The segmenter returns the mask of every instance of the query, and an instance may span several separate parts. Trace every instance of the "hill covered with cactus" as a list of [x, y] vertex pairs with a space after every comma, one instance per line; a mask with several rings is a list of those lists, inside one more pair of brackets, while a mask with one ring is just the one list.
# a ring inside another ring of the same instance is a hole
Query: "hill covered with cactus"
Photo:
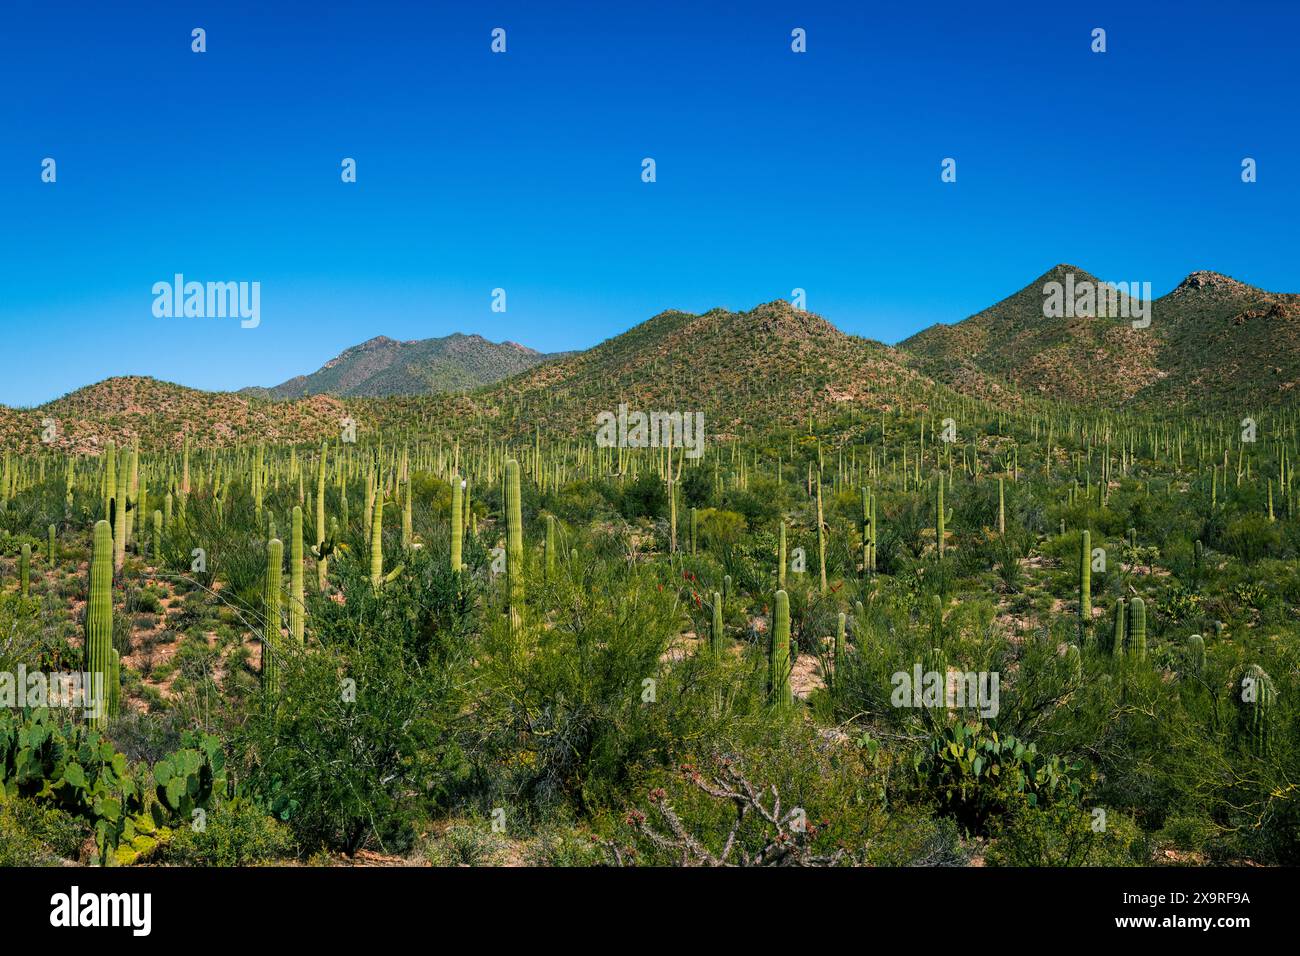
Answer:
[[379, 336], [346, 350], [313, 373], [298, 376], [271, 388], [247, 388], [243, 394], [279, 399], [326, 394], [338, 397], [378, 397], [464, 391], [495, 382], [546, 361], [550, 356], [513, 342], [492, 343], [481, 336], [456, 333], [445, 337], [406, 341]]
[[987, 310], [954, 325], [931, 327], [894, 347], [842, 332], [826, 319], [778, 300], [737, 312], [719, 308], [699, 314], [670, 309], [586, 351], [545, 355], [516, 345], [463, 335], [406, 343], [380, 337], [349, 350], [317, 372], [270, 389], [246, 389], [237, 393], [206, 392], [135, 375], [105, 380], [33, 409], [0, 409], [0, 437], [16, 446], [38, 447], [46, 421], [56, 422], [55, 448], [94, 454], [110, 440], [175, 450], [186, 435], [204, 445], [227, 446], [258, 440], [273, 443], [336, 437], [344, 417], [391, 431], [408, 431], [454, 420], [476, 435], [534, 433], [576, 435], [590, 430], [597, 414], [628, 408], [703, 412], [711, 435], [734, 437], [774, 424], [789, 425], [846, 412], [921, 412], [965, 397], [1006, 409], [1056, 402], [1109, 406], [1136, 401], [1154, 410], [1209, 404], [1247, 411], [1294, 400], [1300, 377], [1300, 296], [1265, 292], [1215, 273], [1195, 272], [1169, 294], [1151, 303], [1151, 324], [1139, 329], [1123, 318], [1043, 318], [1044, 286], [1072, 274], [1075, 284], [1096, 278], [1063, 264]]
[[823, 317], [778, 300], [744, 311], [714, 309], [698, 315], [670, 309], [590, 349], [544, 365], [504, 381], [478, 396], [512, 420], [529, 421], [541, 418], [563, 430], [584, 430], [600, 411], [612, 411], [623, 401], [633, 408], [699, 410], [707, 416], [711, 433], [737, 434], [770, 422], [794, 423], [841, 410], [866, 407], [890, 411], [927, 407], [937, 388], [929, 376], [909, 366], [896, 350], [874, 341], [843, 333]]
[[[138, 439], [143, 447], [153, 449], [178, 449], [187, 435], [196, 443], [217, 448], [257, 440], [279, 443], [337, 436], [340, 421], [350, 413], [345, 401], [322, 395], [283, 403], [230, 392], [207, 392], [142, 376], [119, 376], [91, 385], [33, 409], [0, 408], [0, 439], [6, 447], [31, 449], [46, 446], [65, 452], [98, 455], [110, 440], [125, 444]], [[41, 440], [52, 422], [49, 441]]]
[[1168, 294], [1150, 303], [1150, 325], [1135, 328], [1130, 317], [1044, 316], [1044, 305], [1048, 283], [1098, 283], [1097, 276], [1061, 263], [1018, 292], [957, 324], [933, 326], [898, 343], [898, 349], [912, 356], [918, 369], [963, 391], [975, 384], [986, 394], [991, 382], [1050, 399], [1111, 405], [1137, 400], [1156, 405], [1178, 405], [1210, 401], [1254, 405], [1292, 402], [1300, 385], [1300, 295], [1267, 292], [1213, 272], [1194, 272]]

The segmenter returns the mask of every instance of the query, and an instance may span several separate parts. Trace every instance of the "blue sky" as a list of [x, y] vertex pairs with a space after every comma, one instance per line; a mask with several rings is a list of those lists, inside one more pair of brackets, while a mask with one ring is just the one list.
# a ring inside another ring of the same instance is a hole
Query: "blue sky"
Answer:
[[[806, 288], [808, 306], [845, 330], [892, 343], [936, 321], [956, 321], [1017, 290], [1057, 262], [1070, 262], [1106, 279], [1150, 281], [1161, 295], [1192, 270], [1210, 268], [1276, 291], [1299, 291], [1300, 76], [1293, 51], [1300, 13], [1295, 3], [938, 3], [886, 5], [840, 2], [652, 3], [138, 2], [122, 5], [5, 0], [0, 26], [0, 403], [32, 405], [113, 374], [146, 374], [205, 389], [279, 383], [376, 334], [412, 339], [464, 331], [550, 350], [588, 347], [664, 309], [745, 308]], [[151, 286], [179, 272], [199, 281], [260, 281], [261, 326], [243, 330], [235, 319], [155, 318]], [[358, 183], [340, 182], [342, 157], [357, 159]], [[1255, 157], [1260, 181], [1243, 185], [1239, 164]], [[1092, 28], [1107, 29], [1107, 53], [1089, 51]], [[792, 28], [807, 30], [807, 54], [790, 52]], [[192, 28], [207, 29], [207, 53], [190, 52]], [[507, 30], [507, 53], [490, 53], [492, 28]], [[942, 158], [957, 159], [957, 183], [940, 182]], [[657, 183], [641, 183], [642, 157], [657, 160]], [[57, 159], [57, 183], [41, 183], [42, 158]], [[508, 312], [490, 311], [492, 288], [507, 289]]]

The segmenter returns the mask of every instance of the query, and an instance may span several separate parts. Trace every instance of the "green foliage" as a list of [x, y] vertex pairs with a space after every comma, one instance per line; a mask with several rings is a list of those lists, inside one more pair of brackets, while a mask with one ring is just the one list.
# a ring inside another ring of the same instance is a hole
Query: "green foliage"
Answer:
[[972, 832], [985, 832], [991, 820], [1011, 812], [1023, 805], [1031, 807], [1045, 806], [1056, 801], [1076, 802], [1084, 786], [1076, 776], [1082, 768], [1082, 763], [1069, 764], [1057, 757], [1039, 754], [1036, 744], [1026, 744], [1012, 735], [1002, 735], [981, 725], [957, 721], [942, 727], [915, 757], [918, 785], [933, 796], [940, 812], [953, 815], [964, 828]]
[[[172, 829], [195, 809], [205, 809], [225, 787], [221, 747], [215, 738], [194, 734], [181, 737], [186, 748], [158, 763], [152, 772], [144, 765], [130, 766], [125, 756], [98, 732], [81, 724], [54, 724], [47, 710], [39, 709], [20, 719], [5, 711], [0, 711], [0, 784], [8, 798], [23, 797], [45, 803], [86, 821], [92, 827], [100, 861], [110, 864], [132, 863], [168, 840]], [[150, 787], [158, 782], [156, 794]]]
[[223, 802], [214, 810], [206, 814], [202, 826], [192, 825], [178, 828], [159, 855], [159, 863], [183, 866], [248, 866], [271, 863], [296, 855], [296, 846], [289, 826], [268, 814], [252, 801], [237, 797]]

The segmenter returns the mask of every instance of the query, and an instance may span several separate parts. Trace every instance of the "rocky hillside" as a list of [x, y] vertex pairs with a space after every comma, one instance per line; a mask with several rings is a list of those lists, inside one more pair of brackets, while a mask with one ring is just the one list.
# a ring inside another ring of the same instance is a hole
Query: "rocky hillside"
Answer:
[[717, 309], [699, 315], [669, 310], [591, 349], [539, 367], [487, 390], [483, 397], [515, 420], [545, 419], [552, 424], [571, 423], [573, 432], [586, 429], [601, 410], [614, 412], [622, 401], [637, 410], [704, 411], [711, 433], [734, 434], [771, 421], [798, 422], [810, 415], [846, 407], [883, 408], [924, 405], [932, 396], [934, 383], [885, 345], [843, 333], [821, 317], [777, 300], [740, 313]]
[[935, 325], [898, 344], [919, 369], [964, 391], [974, 382], [985, 390], [990, 379], [1037, 395], [1066, 401], [1111, 404], [1130, 401], [1173, 404], [1221, 401], [1272, 404], [1294, 399], [1300, 376], [1300, 296], [1266, 292], [1213, 272], [1194, 272], [1173, 291], [1151, 303], [1149, 327], [1134, 327], [1131, 317], [1045, 316], [1048, 283], [1097, 283], [1097, 278], [1074, 266], [1058, 265], [1012, 296], [955, 325]]
[[124, 444], [138, 438], [144, 448], [177, 448], [188, 434], [196, 446], [215, 447], [258, 441], [269, 442], [314, 441], [339, 435], [343, 418], [359, 414], [337, 399], [326, 395], [285, 402], [274, 402], [234, 393], [203, 392], [147, 377], [112, 377], [36, 408], [16, 410], [0, 406], [0, 445], [9, 450], [40, 448], [44, 434], [52, 435], [51, 448], [95, 455], [110, 439]]

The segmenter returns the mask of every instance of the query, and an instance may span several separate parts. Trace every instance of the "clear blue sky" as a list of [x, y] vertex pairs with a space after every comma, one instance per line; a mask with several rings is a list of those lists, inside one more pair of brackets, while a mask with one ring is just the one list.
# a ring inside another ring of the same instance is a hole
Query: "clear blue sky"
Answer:
[[[5, 0], [0, 22], [0, 403], [32, 405], [113, 374], [146, 374], [208, 389], [279, 383], [376, 334], [410, 339], [464, 331], [552, 350], [588, 347], [664, 309], [744, 308], [806, 288], [808, 306], [846, 330], [892, 343], [936, 321], [955, 321], [1020, 288], [1057, 262], [1070, 262], [1107, 279], [1149, 281], [1161, 295], [1193, 269], [1211, 268], [1277, 291], [1300, 291], [1300, 142], [1297, 3], [1065, 3], [659, 2], [649, 3], [217, 2], [47, 3]], [[244, 331], [234, 319], [155, 319], [150, 288], [178, 271], [193, 279], [261, 282], [262, 326]], [[1090, 53], [1091, 28], [1108, 30], [1108, 53]], [[340, 182], [341, 158], [357, 159], [359, 183]], [[507, 29], [507, 54], [489, 52], [491, 28]], [[508, 313], [490, 312], [490, 289], [507, 289]], [[940, 183], [942, 158], [958, 160], [958, 183]], [[1258, 160], [1259, 182], [1239, 181], [1244, 156]], [[206, 28], [208, 53], [191, 53], [191, 28]], [[792, 28], [807, 29], [808, 53], [790, 52]], [[658, 182], [640, 182], [641, 159], [656, 158]], [[40, 162], [56, 158], [58, 183], [42, 184]]]

